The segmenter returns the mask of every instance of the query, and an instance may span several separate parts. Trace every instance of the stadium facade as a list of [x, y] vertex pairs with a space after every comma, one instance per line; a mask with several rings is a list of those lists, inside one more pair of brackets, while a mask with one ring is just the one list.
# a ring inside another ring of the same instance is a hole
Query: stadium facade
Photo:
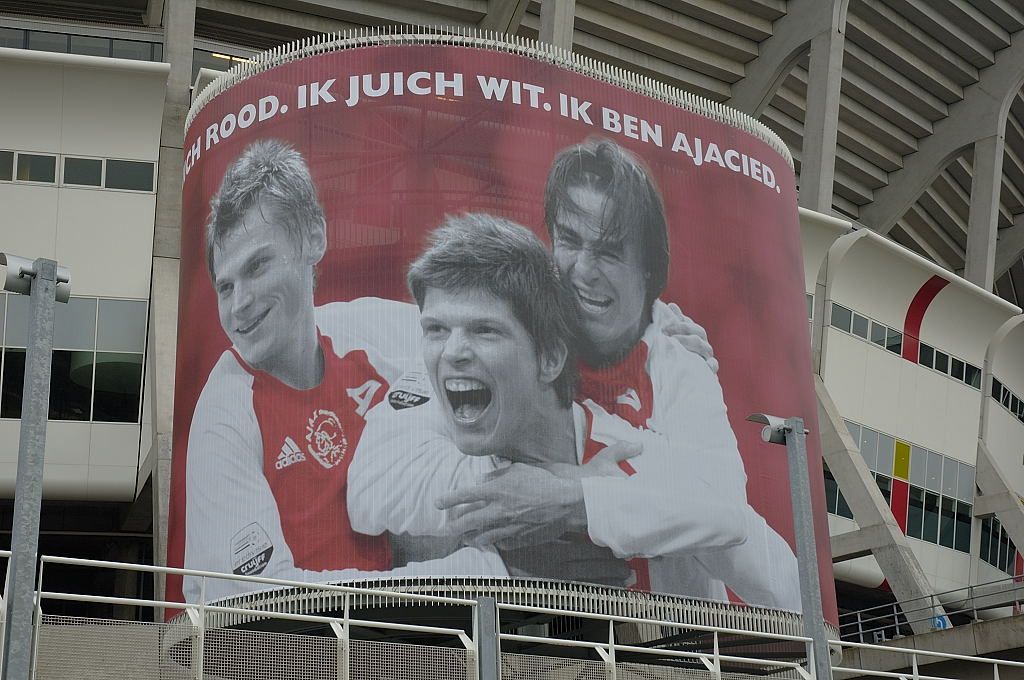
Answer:
[[[221, 71], [285, 42], [331, 32], [403, 24], [480, 29], [549, 43], [732, 107], [763, 122], [787, 144], [795, 160], [807, 310], [824, 483], [839, 612], [892, 602], [935, 601], [954, 609], [968, 586], [1001, 582], [1024, 571], [1024, 427], [1024, 229], [1024, 98], [1024, 4], [1015, 0], [916, 2], [894, 0], [693, 2], [446, 0], [435, 2], [240, 2], [233, 0], [123, 0], [101, 3], [0, 1], [0, 90], [7, 94], [0, 118], [0, 193], [5, 210], [2, 247], [7, 253], [54, 258], [73, 271], [73, 301], [57, 312], [40, 552], [167, 565], [174, 441], [186, 434], [174, 430], [176, 347], [201, 328], [178, 324], [186, 117], [194, 99]], [[28, 300], [6, 293], [0, 415], [0, 490], [13, 499]], [[131, 597], [150, 593], [148, 581], [123, 578], [94, 585]], [[1011, 607], [996, 607], [954, 621], [1017, 614]], [[909, 622], [915, 634], [933, 629], [932, 617]]]

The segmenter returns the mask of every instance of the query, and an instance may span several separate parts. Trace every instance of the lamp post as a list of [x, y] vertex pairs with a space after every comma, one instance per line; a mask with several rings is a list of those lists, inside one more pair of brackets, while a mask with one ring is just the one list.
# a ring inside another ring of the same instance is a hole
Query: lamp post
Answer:
[[763, 424], [762, 438], [766, 443], [785, 444], [787, 454], [801, 596], [802, 612], [805, 635], [811, 638], [812, 644], [814, 678], [818, 680], [832, 680], [832, 674], [827, 637], [824, 623], [809, 476], [807, 468], [806, 435], [803, 419], [799, 417], [785, 419], [760, 413], [749, 415], [747, 421]]
[[8, 582], [4, 636], [2, 680], [27, 680], [31, 677], [34, 593], [46, 430], [48, 411], [55, 302], [68, 302], [70, 295], [70, 272], [52, 260], [40, 258], [33, 261], [0, 252], [0, 264], [6, 265], [5, 291], [30, 295], [30, 319], [27, 343], [12, 537], [11, 556], [8, 568]]

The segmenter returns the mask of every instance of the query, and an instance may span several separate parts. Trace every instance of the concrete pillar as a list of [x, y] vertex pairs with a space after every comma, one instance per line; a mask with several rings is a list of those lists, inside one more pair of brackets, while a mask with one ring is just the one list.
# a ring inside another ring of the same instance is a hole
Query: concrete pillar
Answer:
[[[848, 556], [869, 551], [875, 558], [898, 601], [916, 600], [917, 618], [922, 619], [945, 615], [942, 605], [933, 606], [930, 612], [924, 612], [923, 599], [935, 594], [912, 549], [875, 482], [828, 391], [821, 379], [817, 375], [814, 379], [818, 403], [819, 426], [821, 430], [822, 454], [849, 505], [860, 528], [859, 536], [850, 538], [845, 543], [863, 542], [860, 546], [850, 545], [842, 550]], [[931, 632], [931, 624], [925, 619], [910, 623], [915, 634]]]
[[574, 24], [575, 0], [542, 0], [541, 7], [539, 35], [539, 40], [572, 51]]
[[[154, 562], [159, 565], [167, 564], [167, 525], [169, 504], [177, 319], [183, 146], [184, 142], [184, 121], [191, 103], [190, 91], [196, 7], [196, 0], [175, 0], [164, 5], [163, 12], [165, 31], [164, 57], [171, 64], [162, 123], [158, 172], [150, 326], [150, 367], [152, 371], [154, 428], [153, 505]], [[157, 598], [164, 599], [164, 579], [157, 578], [154, 584]]]
[[988, 291], [992, 290], [994, 281], [996, 245], [1005, 139], [1001, 132], [976, 141], [974, 145], [974, 156], [964, 278]]
[[832, 204], [839, 108], [839, 101], [845, 39], [845, 11], [838, 14], [831, 29], [819, 34], [812, 39], [810, 49], [806, 109], [801, 157], [799, 203], [802, 207], [825, 213], [831, 213]]

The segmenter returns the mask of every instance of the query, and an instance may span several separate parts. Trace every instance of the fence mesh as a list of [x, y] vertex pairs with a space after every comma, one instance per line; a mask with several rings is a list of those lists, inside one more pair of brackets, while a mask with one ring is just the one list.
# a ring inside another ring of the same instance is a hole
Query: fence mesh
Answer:
[[351, 641], [350, 680], [475, 680], [475, 672], [466, 673], [471, 660], [465, 649], [393, 643], [362, 641]]

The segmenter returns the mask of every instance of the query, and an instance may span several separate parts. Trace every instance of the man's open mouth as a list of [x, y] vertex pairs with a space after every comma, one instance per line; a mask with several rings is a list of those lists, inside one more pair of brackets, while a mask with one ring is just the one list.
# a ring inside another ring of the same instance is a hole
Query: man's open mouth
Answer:
[[474, 422], [486, 411], [493, 397], [490, 388], [480, 381], [472, 378], [449, 378], [444, 381], [444, 391], [457, 421], [468, 424]]
[[593, 313], [599, 313], [604, 311], [612, 305], [613, 299], [608, 297], [599, 295], [592, 293], [584, 293], [577, 288], [576, 292], [581, 308], [585, 311]]
[[256, 328], [266, 317], [269, 313], [270, 309], [267, 309], [245, 325], [244, 327], [239, 327], [235, 330], [242, 335], [246, 335]]

